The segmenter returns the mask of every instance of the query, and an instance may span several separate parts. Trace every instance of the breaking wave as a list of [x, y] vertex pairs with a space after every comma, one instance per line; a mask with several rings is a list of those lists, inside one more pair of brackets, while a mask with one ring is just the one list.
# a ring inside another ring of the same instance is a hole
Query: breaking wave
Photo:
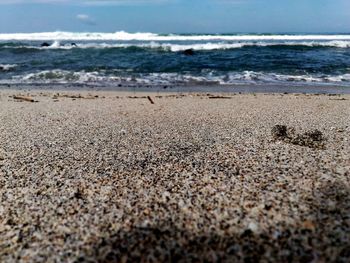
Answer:
[[87, 72], [83, 71], [77, 72], [56, 69], [58, 70], [47, 70], [13, 77], [7, 80], [1, 80], [0, 83], [26, 83], [30, 84], [41, 83], [55, 83], [59, 84], [72, 83], [88, 84], [95, 83], [99, 83], [102, 85], [113, 85], [121, 83], [148, 85], [190, 85], [203, 84], [224, 85], [274, 83], [313, 83], [347, 84], [350, 83], [350, 74], [334, 75], [287, 75], [272, 73], [268, 73], [249, 71], [222, 73], [213, 71], [204, 73], [200, 75], [194, 75], [182, 73], [163, 73], [131, 74], [127, 76], [109, 74], [98, 72]]
[[165, 51], [176, 52], [183, 51], [189, 49], [198, 51], [223, 50], [236, 49], [248, 47], [278, 47], [282, 48], [305, 47], [325, 47], [346, 48], [350, 48], [350, 41], [328, 41], [318, 42], [314, 41], [292, 42], [247, 42], [227, 43], [223, 42], [215, 43], [209, 43], [180, 44], [164, 43], [154, 42], [133, 44], [129, 43], [128, 44], [96, 43], [78, 43], [73, 45], [70, 43], [64, 43], [62, 44], [58, 41], [54, 41], [49, 47], [45, 47], [30, 45], [13, 45], [9, 43], [0, 44], [0, 48], [7, 49], [35, 49], [39, 50], [58, 49], [62, 49], [66, 50], [79, 48], [82, 49], [121, 49], [130, 48], [153, 49], [157, 49]]
[[[127, 83], [131, 85], [223, 85], [273, 83], [284, 84], [299, 83], [303, 84], [315, 83], [320, 84], [350, 86], [350, 35], [242, 35], [197, 34], [191, 35], [171, 34], [165, 35], [149, 33], [129, 33], [121, 31], [114, 33], [81, 33], [59, 32], [19, 34], [0, 34], [0, 83], [78, 83], [98, 85], [111, 85]], [[191, 49], [195, 52], [183, 52]]]
[[3, 72], [1, 71], [5, 72], [14, 70], [17, 66], [16, 64], [0, 64], [0, 72]]

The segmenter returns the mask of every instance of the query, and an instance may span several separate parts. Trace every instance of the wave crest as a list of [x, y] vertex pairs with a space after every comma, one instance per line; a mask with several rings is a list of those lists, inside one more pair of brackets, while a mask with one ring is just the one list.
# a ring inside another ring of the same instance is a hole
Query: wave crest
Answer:
[[23, 75], [15, 76], [10, 80], [2, 80], [1, 83], [59, 83], [63, 84], [68, 83], [80, 83], [84, 84], [95, 83], [99, 83], [102, 85], [112, 85], [116, 83], [129, 83], [149, 85], [161, 85], [165, 84], [172, 85], [185, 85], [208, 84], [226, 85], [245, 84], [274, 83], [313, 83], [350, 84], [350, 74], [334, 75], [290, 75], [271, 73], [249, 71], [237, 72], [221, 73], [213, 71], [203, 73], [199, 75], [192, 75], [188, 73], [164, 73], [132, 74], [127, 76], [107, 74], [99, 72], [89, 72], [81, 71], [77, 72], [57, 69], [58, 70], [47, 70]]
[[14, 69], [19, 65], [15, 64], [0, 64], [0, 72], [3, 71], [3, 72], [15, 70]]
[[214, 43], [214, 42], [188, 44], [159, 43], [154, 41], [146, 43], [123, 43], [125, 44], [117, 43], [77, 43], [73, 45], [70, 43], [66, 44], [62, 44], [58, 41], [54, 41], [50, 46], [46, 47], [27, 45], [11, 45], [10, 43], [1, 45], [0, 48], [7, 49], [34, 49], [38, 50], [57, 49], [63, 49], [67, 50], [80, 48], [81, 49], [124, 49], [129, 48], [152, 49], [158, 49], [164, 51], [177, 52], [189, 49], [200, 51], [223, 50], [238, 49], [248, 47], [279, 47], [283, 48], [304, 47], [325, 47], [346, 48], [350, 48], [350, 41], [326, 41], [318, 42], [314, 41], [292, 42], [237, 42], [233, 43], [221, 42]]

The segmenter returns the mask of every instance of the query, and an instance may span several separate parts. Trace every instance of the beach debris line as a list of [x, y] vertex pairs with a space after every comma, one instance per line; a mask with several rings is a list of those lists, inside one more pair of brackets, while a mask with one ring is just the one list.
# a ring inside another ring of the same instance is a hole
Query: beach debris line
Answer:
[[209, 99], [231, 99], [231, 97], [229, 96], [209, 96]]
[[152, 96], [127, 96], [127, 98], [132, 99], [145, 99], [147, 98], [151, 104], [155, 104], [154, 100], [150, 97]]
[[34, 102], [38, 102], [36, 101], [31, 97], [23, 96], [19, 95], [15, 95], [14, 94], [13, 99], [21, 101]]
[[56, 94], [52, 97], [55, 101], [56, 100], [59, 98], [63, 98], [80, 99], [96, 99], [100, 97], [98, 95], [94, 95], [88, 94], [87, 96], [83, 96], [79, 94], [78, 95], [62, 94], [56, 93], [58, 94]]
[[148, 97], [146, 96], [127, 96], [127, 98], [132, 99], [144, 99]]
[[286, 125], [276, 125], [272, 128], [271, 132], [274, 139], [277, 140], [284, 141], [284, 142], [296, 145], [303, 146], [311, 148], [324, 148], [325, 144], [324, 144], [326, 139], [325, 138], [322, 132], [316, 129], [307, 131], [303, 133], [296, 133], [295, 128], [291, 127], [287, 127]]
[[344, 98], [333, 98], [335, 99], [331, 99], [329, 100], [340, 101], [345, 101], [348, 99]]

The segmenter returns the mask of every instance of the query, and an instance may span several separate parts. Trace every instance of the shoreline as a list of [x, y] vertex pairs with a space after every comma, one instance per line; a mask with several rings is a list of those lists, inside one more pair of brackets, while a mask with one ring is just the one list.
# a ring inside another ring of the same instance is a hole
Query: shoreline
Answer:
[[104, 86], [100, 86], [92, 84], [88, 85], [84, 84], [0, 84], [0, 90], [40, 90], [55, 91], [53, 90], [62, 91], [95, 91], [136, 92], [167, 93], [191, 93], [195, 92], [202, 93], [208, 92], [215, 93], [291, 93], [318, 94], [350, 94], [350, 87], [346, 86], [318, 85], [303, 84], [297, 85], [264, 84], [230, 85], [194, 85], [196, 86], [186, 85], [182, 86], [170, 85], [137, 85], [123, 84]]

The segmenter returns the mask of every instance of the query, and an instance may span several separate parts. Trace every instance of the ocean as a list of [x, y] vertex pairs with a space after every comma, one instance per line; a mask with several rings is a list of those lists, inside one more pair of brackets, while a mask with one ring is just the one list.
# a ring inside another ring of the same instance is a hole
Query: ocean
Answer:
[[[236, 85], [325, 85], [350, 87], [350, 35], [318, 34], [310, 35], [302, 34], [184, 34], [128, 33], [123, 31], [114, 33], [81, 33], [59, 32], [17, 34], [0, 34], [0, 84], [62, 84], [73, 83], [87, 85], [114, 87], [120, 85], [149, 86], [158, 86], [175, 85], [180, 86], [211, 85], [215, 86]], [[41, 47], [45, 42], [49, 46]]]

